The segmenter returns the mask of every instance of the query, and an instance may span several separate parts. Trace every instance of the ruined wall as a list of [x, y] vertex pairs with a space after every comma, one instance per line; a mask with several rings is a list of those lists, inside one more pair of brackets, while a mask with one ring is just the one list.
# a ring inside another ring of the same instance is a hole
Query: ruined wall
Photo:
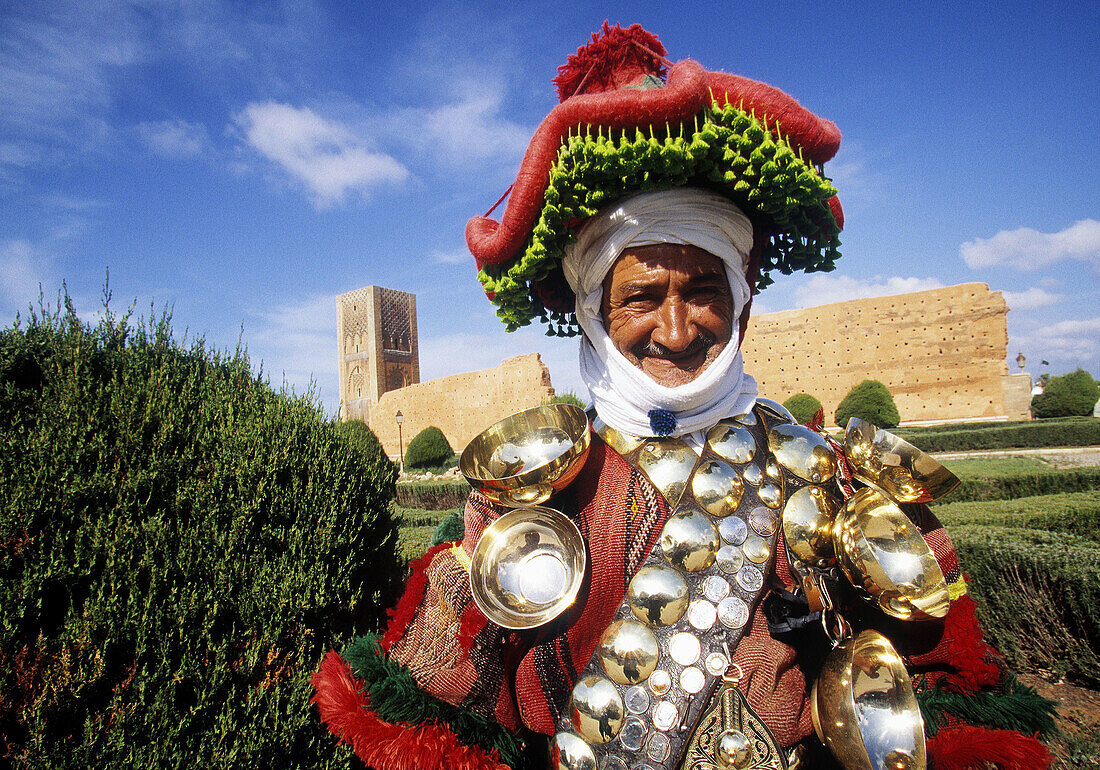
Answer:
[[395, 415], [399, 410], [403, 416], [401, 430], [402, 444], [407, 448], [409, 440], [423, 429], [433, 425], [441, 429], [456, 452], [460, 452], [471, 439], [497, 421], [515, 412], [548, 402], [554, 395], [548, 370], [536, 352], [506, 359], [495, 368], [449, 376], [387, 392], [375, 403], [370, 403], [368, 411], [363, 417], [391, 456], [399, 455], [399, 438]]
[[1020, 385], [1009, 375], [1005, 359], [1007, 343], [1006, 316], [1008, 308], [1000, 292], [978, 282], [926, 291], [851, 301], [751, 317], [743, 346], [746, 370], [758, 380], [761, 394], [781, 402], [798, 392], [807, 392], [821, 400], [829, 425], [842, 398], [863, 379], [878, 379], [890, 389], [903, 421], [991, 418], [1029, 419], [1028, 403], [1019, 396]]

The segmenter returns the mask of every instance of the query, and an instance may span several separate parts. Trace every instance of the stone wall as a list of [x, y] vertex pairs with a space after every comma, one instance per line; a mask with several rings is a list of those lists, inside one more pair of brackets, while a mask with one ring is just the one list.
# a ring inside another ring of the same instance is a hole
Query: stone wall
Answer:
[[1020, 375], [1009, 375], [1005, 360], [1007, 343], [1006, 316], [1008, 308], [1000, 292], [978, 282], [927, 291], [848, 301], [799, 310], [752, 316], [743, 345], [746, 370], [758, 380], [761, 394], [781, 402], [798, 392], [807, 392], [821, 400], [830, 425], [837, 406], [850, 389], [866, 378], [883, 381], [893, 395], [903, 422], [989, 418], [1029, 419], [1028, 399], [1021, 395]]
[[456, 452], [460, 452], [471, 439], [497, 421], [513, 413], [548, 402], [554, 395], [549, 373], [538, 354], [533, 353], [506, 359], [495, 368], [449, 376], [413, 385], [384, 393], [378, 401], [370, 403], [364, 418], [392, 458], [399, 455], [399, 436], [395, 415], [399, 410], [403, 416], [401, 431], [402, 444], [407, 447], [409, 440], [426, 427], [435, 425], [443, 432]]

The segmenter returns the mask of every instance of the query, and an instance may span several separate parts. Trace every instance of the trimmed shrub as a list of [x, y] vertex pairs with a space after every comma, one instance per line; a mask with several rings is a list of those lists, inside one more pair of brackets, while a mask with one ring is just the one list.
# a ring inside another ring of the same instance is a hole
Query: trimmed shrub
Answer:
[[971, 576], [970, 591], [974, 594], [983, 628], [990, 643], [1003, 653], [1017, 670], [1045, 670], [1095, 688], [1100, 682], [1100, 565], [1100, 550], [1094, 543], [1062, 533], [1035, 532], [1013, 527], [960, 526], [950, 530], [963, 571]]
[[386, 456], [376, 435], [365, 423], [359, 420], [349, 420], [336, 422], [336, 429], [342, 438], [361, 451], [365, 457], [379, 457], [386, 461], [390, 462]]
[[1073, 417], [1067, 418], [1024, 422], [959, 424], [918, 428], [902, 428], [893, 432], [927, 452], [945, 452], [1023, 448], [1094, 446], [1100, 444], [1100, 419], [1089, 417]]
[[1080, 368], [1064, 376], [1052, 378], [1046, 386], [1043, 393], [1032, 398], [1032, 413], [1037, 418], [1076, 416], [1091, 416], [1100, 396], [1100, 386], [1087, 371]]
[[418, 433], [410, 442], [405, 454], [404, 462], [406, 468], [421, 468], [439, 465], [454, 456], [454, 452], [445, 436], [440, 429], [434, 426], [429, 426]]
[[95, 328], [80, 323], [66, 297], [65, 312], [32, 314], [29, 322], [0, 331], [0, 730], [0, 755], [28, 768], [348, 767], [350, 751], [335, 748], [310, 703], [309, 676], [329, 649], [381, 624], [403, 577], [389, 505], [396, 477], [391, 463], [352, 444], [310, 399], [278, 393], [252, 373], [244, 353], [217, 354], [198, 341], [186, 347], [174, 341], [167, 316], [134, 325], [107, 312]]
[[1078, 492], [1100, 489], [1100, 467], [1054, 469], [1002, 474], [992, 473], [980, 475], [960, 475], [961, 483], [946, 499], [952, 502], [1012, 499], [1038, 495]]
[[953, 532], [956, 526], [994, 526], [1067, 533], [1100, 544], [1100, 489], [1085, 492], [1035, 496], [1011, 500], [992, 500], [948, 503], [936, 507], [936, 516]]
[[469, 483], [463, 478], [449, 479], [397, 483], [396, 492], [396, 499], [399, 506], [431, 510], [447, 510], [464, 506], [471, 489]]
[[550, 399], [550, 403], [561, 403], [574, 405], [582, 409], [586, 408], [586, 403], [572, 391], [566, 391], [556, 395]]
[[783, 405], [795, 418], [800, 424], [807, 424], [811, 422], [818, 412], [823, 408], [821, 403], [818, 399], [811, 395], [806, 393], [799, 393], [792, 396], [785, 401]]
[[876, 380], [864, 380], [849, 391], [836, 410], [835, 421], [838, 426], [845, 427], [851, 417], [857, 417], [870, 422], [880, 428], [891, 429], [897, 426], [900, 421], [900, 417], [892, 396], [886, 386]]

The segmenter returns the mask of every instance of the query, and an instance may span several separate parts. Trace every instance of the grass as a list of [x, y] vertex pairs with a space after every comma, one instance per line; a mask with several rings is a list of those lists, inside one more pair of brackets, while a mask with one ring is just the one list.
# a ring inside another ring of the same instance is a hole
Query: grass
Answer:
[[1024, 456], [1018, 457], [985, 457], [969, 459], [951, 460], [946, 463], [947, 468], [961, 478], [994, 477], [1003, 478], [1016, 475], [1052, 470], [1053, 466], [1037, 458]]

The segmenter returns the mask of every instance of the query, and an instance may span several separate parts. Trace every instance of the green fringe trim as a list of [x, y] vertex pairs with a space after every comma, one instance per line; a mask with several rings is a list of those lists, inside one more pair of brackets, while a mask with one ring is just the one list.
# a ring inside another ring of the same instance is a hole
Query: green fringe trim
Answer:
[[383, 656], [377, 635], [369, 634], [354, 640], [342, 654], [356, 675], [364, 680], [364, 687], [373, 708], [380, 718], [389, 722], [418, 723], [436, 723], [446, 725], [463, 743], [498, 750], [502, 762], [511, 767], [520, 767], [522, 759], [522, 751], [517, 739], [495, 720], [440, 701], [421, 690], [407, 669]]
[[440, 543], [445, 542], [459, 541], [463, 539], [464, 533], [464, 519], [462, 509], [454, 511], [440, 522], [435, 529], [431, 538], [430, 545], [434, 546]]
[[506, 265], [487, 266], [478, 273], [486, 292], [493, 293], [499, 316], [511, 332], [537, 317], [550, 325], [550, 335], [571, 336], [580, 333], [572, 313], [547, 312], [530, 285], [559, 272], [565, 246], [575, 238], [573, 227], [580, 220], [593, 216], [602, 207], [630, 193], [692, 185], [721, 192], [758, 221], [763, 220], [775, 233], [762, 254], [758, 290], [773, 282], [770, 272], [831, 271], [838, 257], [839, 229], [825, 200], [837, 194], [829, 179], [791, 147], [778, 129], [731, 105], [719, 110], [714, 104], [695, 119], [695, 126], [649, 127], [648, 134], [640, 129], [614, 136], [600, 127], [580, 127], [562, 145], [544, 196], [544, 207], [521, 255]]
[[947, 713], [969, 724], [999, 729], [1013, 730], [1028, 735], [1052, 736], [1058, 732], [1054, 719], [1055, 703], [1039, 695], [1034, 689], [1020, 683], [1011, 675], [1005, 680], [1003, 692], [984, 691], [973, 693], [950, 692], [934, 687], [916, 694], [927, 733], [932, 737], [947, 724]]

